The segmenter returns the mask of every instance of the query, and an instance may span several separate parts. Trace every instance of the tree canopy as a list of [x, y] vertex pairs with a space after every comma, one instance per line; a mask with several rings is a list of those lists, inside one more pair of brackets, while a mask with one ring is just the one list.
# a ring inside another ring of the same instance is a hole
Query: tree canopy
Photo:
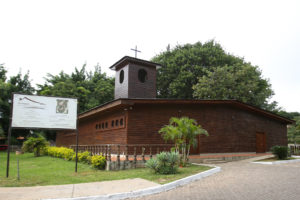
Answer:
[[[274, 94], [268, 81], [262, 78], [261, 73], [257, 66], [253, 66], [249, 63], [245, 62], [243, 58], [231, 55], [224, 50], [221, 45], [212, 40], [205, 43], [198, 42], [194, 44], [177, 45], [172, 51], [168, 45], [166, 52], [160, 53], [151, 60], [164, 66], [159, 69], [157, 81], [158, 97], [163, 98], [203, 99], [237, 99], [250, 104], [258, 106], [263, 108], [267, 108], [266, 104], [268, 99]], [[208, 84], [204, 83], [209, 80]]]
[[194, 91], [193, 96], [199, 99], [234, 99], [239, 100], [243, 102], [258, 106], [262, 108], [267, 108], [267, 99], [274, 94], [270, 85], [267, 80], [266, 80], [261, 77], [261, 73], [257, 67], [254, 67], [248, 64], [237, 64], [239, 65], [230, 66], [226, 65], [222, 67], [214, 67], [211, 71], [207, 71], [207, 75], [198, 78], [198, 83], [193, 86]]
[[300, 116], [298, 116], [294, 118], [295, 122], [295, 124], [289, 125], [288, 128], [287, 132], [288, 138], [288, 143], [295, 144], [300, 144]]
[[91, 108], [109, 101], [113, 100], [114, 90], [114, 79], [109, 77], [105, 73], [101, 73], [101, 68], [97, 64], [94, 71], [87, 72], [85, 64], [79, 69], [75, 68], [75, 72], [72, 72], [70, 75], [63, 72], [61, 72], [57, 75], [47, 74], [46, 81], [43, 85], [38, 84], [38, 88], [37, 92], [41, 95], [55, 96], [70, 97], [77, 97], [79, 102], [79, 112], [85, 111]]
[[[7, 71], [2, 63], [2, 65], [0, 65], [0, 111], [2, 114], [0, 118], [0, 132], [0, 136], [4, 136], [8, 134], [7, 133], [9, 125], [9, 120], [11, 105], [11, 101], [12, 93], [16, 92], [19, 93], [29, 94], [33, 94], [35, 90], [34, 87], [32, 87], [28, 71], [24, 76], [20, 71], [17, 75], [9, 77], [8, 81], [6, 75]], [[24, 133], [28, 133], [28, 131], [26, 131], [14, 130], [13, 132], [15, 136], [14, 138], [15, 138], [20, 134]]]
[[[63, 73], [63, 71], [57, 75], [48, 74], [45, 80], [46, 80], [44, 84], [38, 84], [38, 88], [37, 90], [31, 85], [31, 81], [29, 77], [29, 71], [24, 75], [20, 72], [15, 76], [11, 76], [8, 80], [6, 76], [7, 71], [2, 63], [0, 65], [0, 110], [3, 114], [0, 118], [0, 137], [7, 135], [8, 130], [11, 102], [10, 102], [12, 93], [14, 92], [26, 94], [35, 94], [51, 96], [72, 97], [78, 98], [79, 104], [79, 112], [82, 112], [111, 100], [113, 100], [114, 88], [114, 79], [109, 77], [104, 73], [102, 73], [99, 65], [95, 66], [94, 71], [86, 72], [86, 65], [84, 65], [79, 69], [75, 68], [75, 71], [70, 74]], [[19, 136], [25, 136], [29, 134], [29, 130], [13, 130], [13, 134], [12, 143], [16, 143], [18, 142], [14, 139]], [[46, 135], [47, 139], [55, 139], [55, 132], [48, 130]]]

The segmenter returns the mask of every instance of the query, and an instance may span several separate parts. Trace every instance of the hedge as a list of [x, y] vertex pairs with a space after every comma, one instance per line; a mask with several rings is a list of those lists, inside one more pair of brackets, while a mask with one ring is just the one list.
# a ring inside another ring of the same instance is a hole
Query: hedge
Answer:
[[[93, 155], [93, 156], [87, 151], [83, 151], [85, 152], [78, 152], [78, 162], [80, 162], [90, 164], [95, 168], [98, 169], [105, 169], [106, 160], [104, 156], [102, 155]], [[50, 156], [64, 159], [70, 161], [72, 160], [75, 161], [76, 155], [76, 154], [73, 149], [68, 148], [64, 147], [46, 147], [43, 152], [44, 154]]]

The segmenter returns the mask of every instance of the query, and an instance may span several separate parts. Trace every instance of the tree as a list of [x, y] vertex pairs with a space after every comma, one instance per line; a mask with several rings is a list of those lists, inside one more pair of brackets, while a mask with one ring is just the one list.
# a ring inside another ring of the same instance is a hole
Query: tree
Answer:
[[212, 68], [212, 71], [207, 71], [207, 75], [198, 78], [198, 83], [193, 86], [194, 92], [194, 97], [200, 99], [234, 99], [257, 106], [265, 109], [268, 104], [267, 99], [274, 94], [270, 85], [267, 80], [266, 80], [261, 77], [261, 73], [257, 67], [254, 67], [248, 64], [239, 64], [231, 66], [216, 67]]
[[1, 124], [0, 125], [0, 137], [5, 137], [4, 131]]
[[288, 126], [287, 134], [288, 136], [288, 143], [293, 144], [300, 144], [300, 116], [294, 118], [295, 122], [295, 124], [291, 125]]
[[243, 59], [228, 54], [222, 49], [221, 45], [212, 40], [205, 43], [198, 42], [194, 44], [177, 45], [172, 51], [169, 46], [166, 51], [161, 53], [153, 58], [152, 61], [161, 64], [163, 67], [158, 70], [157, 85], [158, 97], [165, 98], [176, 98], [193, 99], [193, 92], [192, 86], [196, 84], [199, 77], [206, 75], [207, 71], [214, 67], [228, 65], [234, 65], [238, 63], [244, 63]]
[[4, 64], [0, 64], [0, 80], [5, 81], [6, 81], [6, 75], [7, 71], [4, 66]]
[[287, 112], [281, 109], [282, 110], [280, 110], [276, 113], [282, 116], [293, 120], [294, 119], [298, 117], [300, 117], [300, 113], [298, 112]]
[[87, 72], [85, 68], [87, 65], [83, 65], [79, 71], [76, 67], [74, 72], [70, 74], [72, 75], [67, 74], [62, 71], [59, 75], [48, 74], [44, 85], [38, 85], [38, 94], [43, 95], [55, 96], [70, 97], [74, 97], [78, 98], [79, 106], [79, 112], [82, 112], [99, 105], [108, 101], [113, 100], [114, 86], [114, 79], [109, 77], [105, 73], [101, 73], [101, 68], [97, 65], [94, 71]]
[[[15, 76], [11, 76], [7, 81], [6, 75], [6, 71], [3, 65], [0, 65], [0, 109], [2, 113], [2, 117], [0, 119], [0, 124], [2, 127], [4, 134], [7, 135], [8, 131], [9, 123], [9, 119], [11, 107], [11, 100], [12, 94], [13, 92], [27, 94], [33, 94], [36, 90], [31, 86], [31, 82], [29, 78], [29, 72], [28, 72], [24, 75], [22, 75], [21, 71]], [[14, 136], [12, 141], [15, 141], [14, 138], [20, 136], [24, 136], [28, 134], [28, 130], [13, 130], [12, 135]]]
[[42, 149], [49, 145], [49, 144], [44, 137], [40, 136], [36, 137], [30, 137], [23, 143], [22, 150], [25, 152], [34, 152], [34, 156], [38, 157], [39, 156], [40, 156]]
[[[161, 64], [163, 67], [158, 70], [157, 83], [158, 97], [163, 98], [170, 98], [193, 99], [202, 98], [203, 96], [207, 99], [221, 99], [236, 98], [250, 104], [269, 109], [275, 109], [276, 104], [266, 105], [267, 100], [274, 94], [268, 81], [262, 78], [261, 73], [257, 67], [245, 62], [243, 58], [231, 55], [224, 50], [221, 45], [212, 40], [205, 43], [198, 42], [194, 44], [177, 45], [174, 49], [167, 48], [167, 50], [154, 57], [152, 61]], [[218, 74], [218, 80], [219, 80], [213, 88], [208, 88], [213, 85], [205, 86], [205, 91], [198, 91], [203, 82], [199, 83], [199, 79], [208, 79], [208, 75], [212, 76]], [[233, 94], [232, 87], [228, 89], [229, 85], [223, 88], [222, 81], [226, 81], [226, 84], [232, 84], [241, 86], [238, 98]], [[228, 71], [233, 71], [241, 77], [238, 79], [233, 77], [230, 80], [222, 79], [221, 75], [225, 75], [229, 77]], [[250, 79], [246, 76], [249, 75], [254, 79], [249, 87], [246, 87]], [[219, 92], [216, 95], [213, 89], [218, 88]], [[247, 97], [251, 90], [251, 98]], [[224, 95], [229, 92], [232, 95]], [[234, 82], [235, 78], [238, 82]], [[245, 81], [242, 77], [247, 79]], [[250, 86], [252, 87], [250, 91]]]
[[197, 141], [197, 136], [201, 134], [208, 135], [207, 131], [200, 126], [202, 125], [198, 125], [196, 121], [187, 117], [178, 118], [174, 117], [172, 117], [169, 122], [169, 125], [162, 127], [159, 131], [165, 141], [174, 141], [175, 145], [175, 152], [179, 152], [182, 156], [182, 161], [184, 166], [187, 162], [190, 151], [191, 146], [192, 146], [196, 147], [197, 145], [198, 139]]

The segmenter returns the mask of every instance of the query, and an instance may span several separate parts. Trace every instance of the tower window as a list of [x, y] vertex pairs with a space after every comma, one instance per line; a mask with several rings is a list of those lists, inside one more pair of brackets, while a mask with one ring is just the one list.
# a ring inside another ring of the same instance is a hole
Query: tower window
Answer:
[[116, 126], [120, 125], [119, 124], [119, 120], [117, 118], [116, 122]]
[[119, 77], [119, 81], [121, 85], [122, 84], [124, 80], [124, 70], [121, 70]]
[[144, 83], [147, 79], [147, 71], [144, 69], [139, 69], [138, 74], [138, 78], [140, 82]]
[[123, 126], [123, 118], [121, 118], [120, 121], [120, 126]]
[[108, 128], [108, 122], [105, 122], [105, 128]]

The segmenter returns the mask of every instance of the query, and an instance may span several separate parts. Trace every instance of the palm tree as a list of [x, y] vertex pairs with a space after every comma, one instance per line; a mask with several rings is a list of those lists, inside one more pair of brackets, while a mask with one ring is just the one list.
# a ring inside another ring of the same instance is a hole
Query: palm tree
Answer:
[[159, 130], [159, 133], [161, 133], [164, 140], [167, 141], [174, 141], [175, 145], [175, 152], [178, 152], [181, 156], [182, 164], [185, 165], [188, 161], [191, 146], [192, 146], [196, 147], [198, 142], [197, 137], [197, 136], [201, 134], [208, 135], [207, 131], [197, 124], [196, 120], [185, 117], [180, 118], [172, 117], [169, 122], [169, 125], [166, 125]]

